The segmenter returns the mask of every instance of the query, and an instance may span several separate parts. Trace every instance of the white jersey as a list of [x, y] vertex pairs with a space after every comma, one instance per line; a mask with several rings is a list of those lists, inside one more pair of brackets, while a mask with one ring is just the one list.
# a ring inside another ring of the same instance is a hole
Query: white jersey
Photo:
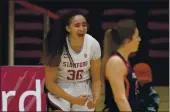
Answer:
[[92, 60], [99, 59], [97, 58], [101, 57], [101, 51], [100, 46], [97, 40], [90, 35], [88, 34], [86, 34], [84, 38], [84, 40], [82, 48], [80, 52], [78, 53], [75, 52], [71, 47], [68, 40], [68, 36], [67, 39], [67, 43], [69, 51], [70, 54], [72, 58], [74, 63], [70, 63], [69, 59], [65, 51], [63, 53], [61, 57], [61, 61], [57, 71], [58, 71], [57, 76], [57, 82], [72, 82], [83, 81], [89, 79], [90, 79], [90, 70], [89, 72], [90, 66], [90, 61]]

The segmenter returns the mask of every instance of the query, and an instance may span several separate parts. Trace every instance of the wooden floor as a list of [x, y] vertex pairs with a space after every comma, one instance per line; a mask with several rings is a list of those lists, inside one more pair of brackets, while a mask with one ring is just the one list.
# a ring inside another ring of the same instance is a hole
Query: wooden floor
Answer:
[[[157, 92], [158, 92], [160, 97], [160, 101], [159, 112], [162, 111], [169, 111], [169, 87], [166, 87], [162, 86], [160, 87], [154, 87]], [[104, 98], [104, 94], [102, 94], [102, 97], [99, 105], [97, 109], [95, 110], [100, 111], [103, 109], [104, 105], [103, 106]]]

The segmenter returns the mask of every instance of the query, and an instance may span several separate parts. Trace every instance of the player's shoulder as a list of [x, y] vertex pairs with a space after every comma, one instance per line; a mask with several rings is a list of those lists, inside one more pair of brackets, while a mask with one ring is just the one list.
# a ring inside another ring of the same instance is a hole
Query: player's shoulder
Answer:
[[88, 40], [91, 41], [97, 41], [92, 35], [88, 34], [85, 35]]
[[108, 61], [108, 64], [112, 66], [115, 66], [124, 65], [124, 63], [122, 59], [117, 55], [114, 55], [110, 57]]
[[85, 39], [86, 37], [88, 41], [94, 43], [98, 42], [97, 43], [99, 42], [91, 35], [89, 34], [84, 35], [86, 36]]
[[[125, 74], [127, 69], [124, 63], [120, 57], [116, 55], [114, 55], [110, 57], [106, 65], [106, 75], [108, 78], [109, 80], [109, 76], [113, 77], [111, 76], [117, 76], [118, 74], [117, 73], [121, 74]], [[111, 72], [113, 73], [110, 73]]]

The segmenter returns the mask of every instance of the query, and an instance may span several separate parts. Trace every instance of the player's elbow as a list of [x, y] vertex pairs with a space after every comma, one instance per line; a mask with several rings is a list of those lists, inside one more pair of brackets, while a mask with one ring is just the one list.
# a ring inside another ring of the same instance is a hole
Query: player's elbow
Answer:
[[50, 90], [53, 85], [54, 82], [50, 80], [45, 80], [45, 85], [48, 90]]

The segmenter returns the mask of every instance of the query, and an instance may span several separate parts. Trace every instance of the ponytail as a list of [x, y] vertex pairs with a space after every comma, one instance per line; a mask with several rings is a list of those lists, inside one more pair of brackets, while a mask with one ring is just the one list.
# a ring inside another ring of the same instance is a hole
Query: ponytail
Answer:
[[105, 68], [107, 61], [109, 58], [112, 52], [112, 29], [108, 29], [105, 33], [104, 38], [104, 43], [103, 48], [104, 48], [102, 61], [101, 66], [101, 79], [102, 85], [104, 85], [105, 73]]
[[116, 52], [117, 52], [118, 48], [120, 47], [123, 42], [121, 37], [120, 36], [118, 31], [116, 30], [118, 29], [112, 28], [111, 33], [111, 40], [110, 40], [112, 44], [111, 49], [110, 53], [111, 51], [111, 53]]
[[112, 54], [114, 52], [116, 52], [119, 47], [120, 44], [118, 43], [121, 43], [118, 33], [118, 32], [117, 30], [113, 28], [114, 29], [109, 29], [105, 32], [104, 41], [104, 53], [101, 66], [101, 79], [103, 84], [104, 82], [105, 76], [104, 78], [105, 73], [105, 69], [107, 62], [109, 58]]
[[110, 56], [112, 52], [112, 29], [108, 29], [105, 34], [104, 39], [104, 56]]

